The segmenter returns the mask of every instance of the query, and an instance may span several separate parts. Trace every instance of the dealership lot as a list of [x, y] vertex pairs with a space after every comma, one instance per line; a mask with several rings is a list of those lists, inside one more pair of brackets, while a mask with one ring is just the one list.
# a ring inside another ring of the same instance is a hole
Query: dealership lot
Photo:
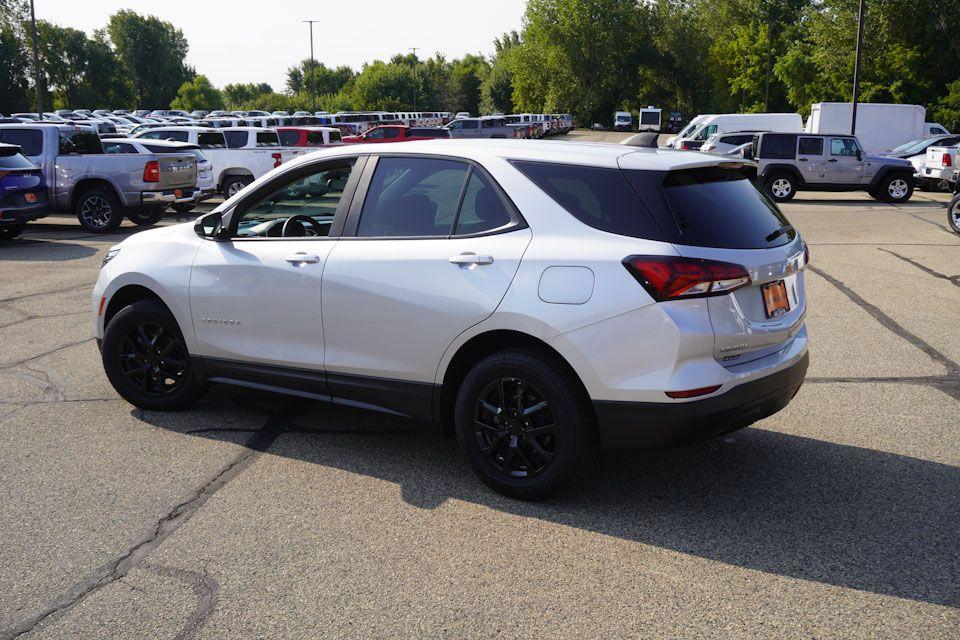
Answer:
[[960, 418], [960, 238], [946, 227], [946, 195], [918, 192], [909, 203], [892, 207], [860, 194], [803, 193], [782, 208], [811, 246], [812, 265], [807, 275], [812, 360], [808, 381], [788, 409], [742, 432], [673, 452], [608, 455], [572, 489], [545, 503], [519, 503], [494, 494], [474, 479], [453, 442], [383, 416], [242, 390], [218, 388], [193, 410], [175, 415], [139, 411], [119, 399], [105, 379], [91, 334], [90, 291], [106, 249], [137, 228], [128, 224], [109, 237], [85, 234], [72, 216], [51, 216], [0, 249], [0, 499], [5, 514], [0, 533], [0, 638], [409, 637], [957, 637], [960, 601]]

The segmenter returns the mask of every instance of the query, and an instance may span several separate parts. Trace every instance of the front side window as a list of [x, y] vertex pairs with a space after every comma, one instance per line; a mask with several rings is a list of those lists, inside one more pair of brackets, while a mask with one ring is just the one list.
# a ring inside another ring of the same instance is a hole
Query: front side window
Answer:
[[394, 127], [390, 127], [383, 130], [383, 139], [395, 139], [400, 137], [400, 129]]
[[385, 130], [381, 128], [376, 128], [368, 131], [364, 136], [364, 138], [372, 140], [377, 140], [381, 139], [385, 137]]
[[352, 170], [352, 165], [341, 165], [320, 170], [287, 183], [259, 200], [244, 210], [239, 219], [235, 236], [240, 238], [257, 237], [320, 237], [327, 236]]
[[705, 140], [717, 132], [718, 126], [716, 125], [708, 125], [703, 127], [698, 134], [694, 139], [697, 140]]
[[449, 235], [459, 205], [461, 193], [469, 166], [461, 161], [428, 158], [384, 157], [379, 160], [364, 202], [357, 235], [363, 237], [433, 237]]
[[856, 141], [851, 138], [831, 138], [831, 155], [847, 157], [856, 156], [858, 152], [858, 147]]

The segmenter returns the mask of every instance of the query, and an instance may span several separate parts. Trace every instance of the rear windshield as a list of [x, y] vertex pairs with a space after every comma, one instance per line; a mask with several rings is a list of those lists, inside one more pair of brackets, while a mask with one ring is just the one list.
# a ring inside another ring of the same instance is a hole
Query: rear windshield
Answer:
[[640, 115], [640, 120], [641, 124], [658, 124], [660, 121], [660, 112], [642, 112]]
[[[779, 234], [775, 233], [790, 223], [752, 178], [740, 170], [721, 167], [711, 167], [670, 172], [662, 179], [663, 198], [679, 229], [678, 244], [735, 249], [753, 249], [780, 246], [793, 240], [797, 233], [791, 229]], [[633, 184], [643, 185], [646, 172], [626, 171], [628, 177]]]
[[35, 169], [36, 167], [32, 163], [19, 153], [15, 153], [11, 155], [0, 155], [0, 169], [5, 170]]
[[582, 222], [596, 229], [620, 235], [663, 241], [665, 236], [625, 177], [624, 173], [617, 169], [563, 164], [515, 161], [513, 165], [572, 215]]

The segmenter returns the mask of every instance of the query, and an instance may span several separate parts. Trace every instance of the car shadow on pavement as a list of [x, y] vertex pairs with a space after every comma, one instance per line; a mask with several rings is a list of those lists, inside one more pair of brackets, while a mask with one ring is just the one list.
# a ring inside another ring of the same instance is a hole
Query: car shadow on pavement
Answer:
[[[895, 454], [755, 428], [746, 429], [725, 438], [670, 451], [607, 454], [581, 473], [576, 483], [548, 502], [527, 503], [508, 499], [489, 490], [473, 476], [453, 439], [421, 431], [408, 421], [312, 402], [268, 449], [269, 453], [384, 480], [399, 486], [406, 503], [430, 510], [451, 498], [483, 505], [492, 509], [634, 541], [758, 571], [953, 607], [960, 607], [960, 517], [960, 468]], [[190, 426], [191, 420], [145, 411], [138, 415], [149, 423], [194, 437], [227, 438], [232, 434], [208, 424]]]
[[76, 260], [86, 258], [97, 253], [97, 248], [78, 244], [41, 239], [19, 237], [11, 239], [0, 240], [0, 260], [13, 260], [21, 262], [39, 261], [43, 262]]
[[788, 202], [791, 205], [808, 206], [822, 206], [863, 209], [874, 206], [916, 209], [929, 209], [936, 206], [946, 207], [947, 203], [942, 203], [936, 200], [922, 199], [913, 200], [903, 203], [896, 204], [877, 200], [872, 198], [865, 200], [827, 199], [804, 199], [800, 196], [798, 196]]

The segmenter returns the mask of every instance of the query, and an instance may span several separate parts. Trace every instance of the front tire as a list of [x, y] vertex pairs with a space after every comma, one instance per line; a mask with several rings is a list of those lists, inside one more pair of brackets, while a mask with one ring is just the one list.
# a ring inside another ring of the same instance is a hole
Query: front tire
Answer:
[[128, 217], [136, 226], [151, 226], [159, 222], [163, 217], [165, 213], [165, 208], [153, 208], [151, 209], [139, 210], [128, 213]]
[[878, 187], [877, 191], [881, 200], [892, 203], [902, 203], [906, 202], [911, 198], [914, 188], [914, 182], [912, 177], [909, 178], [903, 175], [892, 175], [883, 179]]
[[483, 482], [499, 493], [516, 499], [535, 500], [557, 493], [574, 476], [590, 443], [592, 414], [582, 388], [551, 356], [535, 350], [509, 350], [488, 356], [473, 367], [463, 381], [458, 392], [455, 407], [455, 425], [458, 441], [471, 467]]
[[185, 342], [175, 318], [158, 300], [141, 300], [120, 310], [111, 320], [105, 329], [102, 347], [102, 361], [107, 377], [118, 394], [137, 407], [150, 410], [169, 411], [187, 408], [202, 396], [206, 385], [191, 363]]
[[947, 220], [950, 226], [954, 232], [960, 234], [960, 195], [954, 195], [948, 206]]
[[789, 201], [795, 196], [797, 188], [797, 180], [793, 175], [787, 172], [778, 172], [771, 175], [767, 182], [767, 189], [769, 193], [774, 201], [780, 203]]
[[75, 212], [82, 227], [89, 232], [100, 234], [114, 232], [120, 225], [123, 218], [123, 213], [121, 205], [117, 197], [111, 190], [104, 188], [95, 188], [84, 192], [76, 199]]

